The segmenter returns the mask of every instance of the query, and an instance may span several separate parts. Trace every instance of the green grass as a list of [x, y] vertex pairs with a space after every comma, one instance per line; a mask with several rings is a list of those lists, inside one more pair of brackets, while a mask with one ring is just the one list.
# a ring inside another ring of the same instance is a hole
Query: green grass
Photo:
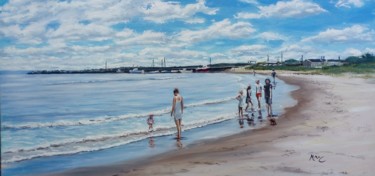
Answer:
[[325, 67], [318, 71], [324, 74], [341, 74], [346, 73], [365, 74], [370, 74], [375, 73], [375, 63], [363, 63], [359, 64], [355, 64], [338, 67]]
[[275, 69], [276, 71], [279, 70], [297, 71], [308, 72], [314, 74], [326, 74], [335, 75], [347, 73], [361, 74], [365, 74], [370, 75], [374, 73], [375, 73], [375, 62], [371, 62], [367, 63], [353, 64], [342, 66], [324, 67], [321, 69], [311, 68], [307, 68], [303, 66], [251, 66], [245, 68], [249, 70], [255, 69], [253, 70], [270, 70]]
[[252, 69], [257, 70], [273, 70], [271, 69], [280, 70], [299, 71], [311, 71], [318, 70], [320, 69], [309, 68], [302, 66], [248, 66], [250, 67], [246, 67], [245, 69], [252, 70]]

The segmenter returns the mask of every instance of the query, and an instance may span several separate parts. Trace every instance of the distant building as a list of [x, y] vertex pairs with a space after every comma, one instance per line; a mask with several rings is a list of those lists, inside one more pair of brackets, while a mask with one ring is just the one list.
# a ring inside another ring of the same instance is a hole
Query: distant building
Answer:
[[342, 66], [344, 63], [344, 61], [339, 59], [331, 59], [327, 60], [322, 58], [320, 59], [308, 59], [303, 62], [303, 66], [310, 68], [319, 68], [333, 66]]
[[334, 60], [336, 59], [329, 59], [331, 60], [327, 60], [325, 66], [342, 66], [344, 64], [342, 60], [338, 59]]
[[308, 59], [303, 61], [303, 65], [304, 67], [313, 68], [322, 68], [324, 65], [326, 61], [325, 59]]
[[302, 65], [301, 62], [294, 59], [288, 59], [290, 60], [286, 60], [283, 64], [286, 66], [298, 66]]

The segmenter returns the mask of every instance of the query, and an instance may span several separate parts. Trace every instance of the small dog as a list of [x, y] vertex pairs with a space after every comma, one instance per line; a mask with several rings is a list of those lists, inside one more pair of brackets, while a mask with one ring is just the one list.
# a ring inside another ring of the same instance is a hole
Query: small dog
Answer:
[[270, 124], [273, 126], [277, 125], [276, 120], [277, 119], [271, 118], [270, 120]]

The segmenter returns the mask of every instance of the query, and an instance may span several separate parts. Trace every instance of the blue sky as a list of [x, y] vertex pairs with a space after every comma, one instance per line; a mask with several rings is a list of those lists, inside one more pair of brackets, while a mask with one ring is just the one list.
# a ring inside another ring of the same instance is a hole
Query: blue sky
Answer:
[[102, 68], [107, 59], [110, 67], [130, 66], [134, 65], [147, 66], [151, 65], [153, 59], [158, 62], [163, 57], [167, 58], [168, 65], [208, 64], [208, 58], [212, 58], [214, 63], [225, 62], [245, 62], [251, 60], [264, 61], [268, 54], [273, 61], [279, 60], [281, 51], [285, 59], [298, 58], [302, 55], [306, 58], [318, 58], [322, 56], [329, 58], [344, 58], [351, 55], [360, 55], [367, 52], [375, 53], [375, 2], [371, 0], [287, 0], [280, 1], [270, 0], [192, 0], [176, 1], [154, 0], [0, 0], [0, 48], [1, 60], [0, 69], [7, 70], [62, 69]]

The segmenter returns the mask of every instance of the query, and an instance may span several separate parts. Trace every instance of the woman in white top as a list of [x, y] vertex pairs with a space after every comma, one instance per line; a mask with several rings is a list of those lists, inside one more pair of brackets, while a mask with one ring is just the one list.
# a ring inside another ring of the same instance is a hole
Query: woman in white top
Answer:
[[181, 137], [181, 125], [183, 110], [183, 98], [180, 94], [179, 96], [179, 91], [176, 87], [173, 92], [174, 94], [172, 106], [171, 114], [174, 118], [177, 130], [177, 139], [180, 139]]

